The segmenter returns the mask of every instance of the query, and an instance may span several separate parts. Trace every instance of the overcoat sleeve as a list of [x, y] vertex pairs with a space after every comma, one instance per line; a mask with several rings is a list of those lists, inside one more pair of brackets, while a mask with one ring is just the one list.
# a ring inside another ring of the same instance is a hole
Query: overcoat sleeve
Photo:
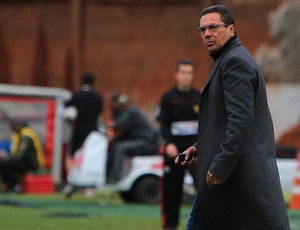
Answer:
[[258, 75], [255, 69], [242, 58], [237, 56], [231, 56], [231, 57], [224, 59], [219, 73], [222, 81], [224, 102], [227, 118], [227, 123], [224, 143], [223, 141], [220, 147], [221, 151], [214, 158], [209, 169], [210, 172], [224, 181], [226, 181], [238, 163], [240, 158], [244, 153], [244, 148], [245, 144], [249, 138], [249, 136], [252, 131], [252, 126], [254, 118], [254, 110], [257, 79], [258, 79]]

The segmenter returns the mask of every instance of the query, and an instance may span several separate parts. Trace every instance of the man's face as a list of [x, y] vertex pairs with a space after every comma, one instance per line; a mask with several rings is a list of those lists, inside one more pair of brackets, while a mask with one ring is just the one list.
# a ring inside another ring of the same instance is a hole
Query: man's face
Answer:
[[193, 82], [194, 76], [194, 69], [193, 65], [184, 64], [180, 64], [182, 65], [179, 65], [179, 69], [178, 70], [175, 74], [175, 78], [177, 83], [177, 86], [181, 89], [186, 90], [184, 89], [189, 90], [191, 87]]
[[14, 122], [11, 124], [11, 130], [12, 128], [13, 132], [19, 133], [22, 128], [23, 127], [19, 124]]
[[234, 25], [232, 24], [224, 27], [224, 23], [221, 19], [221, 15], [218, 13], [209, 13], [204, 15], [200, 18], [200, 28], [206, 28], [210, 25], [218, 25], [218, 27], [212, 31], [211, 32], [208, 28], [200, 35], [204, 44], [207, 49], [209, 53], [214, 53], [223, 47], [230, 38], [234, 36]]

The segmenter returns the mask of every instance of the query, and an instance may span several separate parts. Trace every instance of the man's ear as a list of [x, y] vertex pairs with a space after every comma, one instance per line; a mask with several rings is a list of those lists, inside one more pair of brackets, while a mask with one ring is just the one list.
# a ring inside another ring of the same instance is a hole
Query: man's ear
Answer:
[[230, 29], [230, 37], [233, 37], [235, 34], [235, 26], [232, 24], [228, 26]]

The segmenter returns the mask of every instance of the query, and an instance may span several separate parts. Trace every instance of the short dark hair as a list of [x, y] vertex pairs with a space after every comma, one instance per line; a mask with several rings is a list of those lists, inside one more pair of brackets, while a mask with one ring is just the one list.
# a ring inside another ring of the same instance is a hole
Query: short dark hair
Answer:
[[176, 63], [175, 70], [177, 73], [179, 70], [180, 65], [189, 65], [193, 66], [194, 71], [195, 69], [195, 65], [193, 61], [189, 59], [182, 59], [180, 60]]
[[83, 74], [83, 75], [81, 80], [82, 84], [93, 85], [95, 80], [94, 76], [92, 76], [94, 75], [90, 73], [87, 73]]
[[205, 15], [209, 13], [219, 13], [221, 15], [221, 19], [224, 23], [229, 25], [231, 24], [235, 25], [234, 17], [232, 11], [230, 9], [223, 5], [215, 5], [211, 6], [204, 8], [200, 14], [200, 18]]

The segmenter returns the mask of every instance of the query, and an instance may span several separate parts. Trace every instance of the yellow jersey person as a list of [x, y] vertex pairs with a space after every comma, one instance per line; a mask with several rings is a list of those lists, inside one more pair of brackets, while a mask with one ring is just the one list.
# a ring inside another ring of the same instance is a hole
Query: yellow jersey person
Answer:
[[12, 138], [12, 142], [11, 151], [7, 158], [3, 159], [0, 163], [0, 174], [2, 183], [6, 185], [3, 191], [12, 192], [19, 192], [17, 177], [27, 172], [32, 170], [36, 170], [45, 166], [45, 160], [42, 145], [40, 140], [38, 136], [35, 131], [27, 126], [25, 122], [19, 121], [11, 121], [11, 127], [13, 131]]

